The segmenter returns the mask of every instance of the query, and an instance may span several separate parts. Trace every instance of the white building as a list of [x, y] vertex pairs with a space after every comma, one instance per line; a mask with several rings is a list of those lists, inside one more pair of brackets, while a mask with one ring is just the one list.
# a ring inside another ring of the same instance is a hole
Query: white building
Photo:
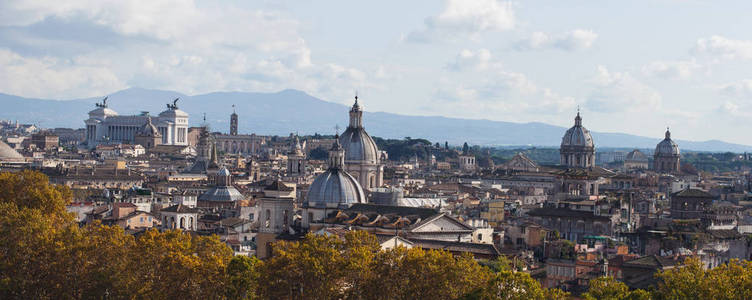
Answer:
[[[89, 118], [84, 121], [86, 125], [86, 143], [88, 148], [92, 149], [100, 144], [123, 143], [131, 144], [135, 142], [135, 137], [141, 127], [149, 121], [149, 117], [148, 113], [144, 113], [137, 115], [120, 116], [113, 110], [107, 107], [106, 97], [102, 103], [96, 103], [96, 109], [89, 112]], [[157, 128], [162, 137], [162, 145], [188, 145], [187, 132], [188, 134], [188, 114], [178, 108], [176, 104], [179, 99], [175, 99], [172, 104], [167, 104], [167, 110], [163, 111], [156, 117], [152, 118], [152, 121]]]
[[159, 211], [162, 219], [162, 225], [164, 229], [181, 229], [189, 231], [195, 231], [198, 227], [198, 209], [178, 204]]

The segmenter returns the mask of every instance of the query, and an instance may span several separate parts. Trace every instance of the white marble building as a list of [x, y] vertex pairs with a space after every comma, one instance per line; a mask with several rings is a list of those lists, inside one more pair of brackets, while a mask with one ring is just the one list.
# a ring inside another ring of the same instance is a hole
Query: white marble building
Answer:
[[[96, 109], [89, 112], [89, 118], [84, 121], [86, 125], [86, 144], [88, 148], [92, 149], [101, 144], [126, 143], [131, 144], [135, 142], [135, 136], [139, 131], [148, 121], [149, 117], [148, 113], [143, 113], [139, 115], [128, 115], [122, 116], [113, 110], [107, 107], [106, 97], [102, 103], [96, 103]], [[162, 137], [162, 145], [188, 145], [187, 132], [188, 134], [188, 121], [189, 115], [177, 107], [178, 98], [171, 104], [167, 104], [167, 109], [159, 114], [157, 117], [152, 117], [152, 122], [158, 129]]]

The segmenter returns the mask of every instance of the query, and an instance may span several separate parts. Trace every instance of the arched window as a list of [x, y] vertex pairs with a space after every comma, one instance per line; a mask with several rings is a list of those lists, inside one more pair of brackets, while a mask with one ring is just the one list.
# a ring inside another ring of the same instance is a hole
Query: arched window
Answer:
[[194, 219], [195, 218], [191, 217], [189, 219], [189, 226], [188, 224], [189, 230], [194, 230]]
[[284, 210], [283, 219], [284, 217], [283, 222], [284, 228], [286, 229], [288, 225], [288, 210]]
[[170, 223], [170, 227], [173, 229], [177, 228], [176, 227], [175, 217], [174, 216], [169, 219], [171, 219]]
[[270, 226], [270, 224], [271, 214], [269, 209], [267, 209], [266, 212], [266, 216], [265, 223], [264, 227], [269, 228]]
[[181, 217], [180, 220], [180, 227], [181, 229], [185, 229], [185, 217]]

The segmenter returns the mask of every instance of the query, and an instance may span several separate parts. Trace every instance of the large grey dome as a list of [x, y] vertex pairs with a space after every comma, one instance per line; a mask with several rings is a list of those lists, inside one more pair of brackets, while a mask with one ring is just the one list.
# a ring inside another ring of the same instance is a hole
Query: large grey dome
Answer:
[[566, 132], [562, 139], [561, 146], [564, 147], [583, 147], [594, 148], [594, 143], [592, 137], [588, 129], [583, 126], [582, 127], [581, 118], [578, 111], [578, 113], [575, 119], [575, 125], [566, 131]]
[[671, 139], [670, 135], [670, 131], [667, 129], [664, 140], [658, 143], [655, 150], [655, 155], [679, 155], [680, 153], [678, 145]]
[[365, 130], [362, 124], [362, 111], [358, 103], [356, 95], [355, 102], [350, 111], [350, 123], [344, 133], [340, 136], [339, 141], [344, 149], [345, 151], [345, 161], [349, 162], [354, 161], [362, 161], [375, 164], [379, 162], [379, 152], [375, 142]]
[[344, 170], [344, 150], [337, 139], [330, 150], [329, 157], [329, 167], [326, 172], [319, 175], [310, 186], [307, 193], [306, 202], [307, 206], [316, 208], [335, 207], [348, 207], [353, 204], [366, 202], [366, 198], [362, 188], [358, 181]]
[[353, 204], [366, 202], [365, 195], [360, 185], [356, 179], [342, 169], [329, 169], [317, 177], [308, 189], [307, 198], [308, 207], [330, 207], [349, 206]]
[[0, 161], [5, 161], [16, 162], [23, 161], [24, 157], [4, 142], [0, 140]]
[[375, 142], [362, 127], [360, 128], [356, 128], [348, 127], [346, 131], [342, 135], [339, 140], [345, 150], [345, 161], [365, 161], [369, 163], [378, 163], [378, 149]]

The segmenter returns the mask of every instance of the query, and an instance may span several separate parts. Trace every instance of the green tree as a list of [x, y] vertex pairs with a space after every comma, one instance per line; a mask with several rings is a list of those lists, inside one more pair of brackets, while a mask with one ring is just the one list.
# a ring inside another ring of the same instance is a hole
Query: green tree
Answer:
[[465, 295], [464, 299], [528, 299], [566, 299], [570, 294], [557, 289], [546, 289], [541, 287], [539, 282], [534, 279], [527, 273], [508, 270], [502, 270], [495, 275], [492, 279], [488, 280], [483, 287]]
[[657, 276], [660, 281], [654, 293], [655, 298], [660, 299], [752, 299], [752, 262], [748, 261], [742, 262], [735, 260], [710, 270], [704, 270], [702, 263], [697, 259], [693, 258], [687, 260], [682, 266], [660, 272]]
[[592, 279], [589, 283], [589, 288], [587, 293], [583, 294], [583, 298], [587, 299], [610, 300], [620, 300], [625, 299], [629, 293], [629, 288], [623, 283], [618, 281], [611, 277], [599, 277], [601, 278]]
[[49, 184], [49, 178], [42, 173], [29, 170], [25, 170], [18, 173], [4, 172], [0, 173], [0, 203], [9, 203], [21, 208], [38, 209], [43, 213], [50, 216], [60, 217], [67, 215], [65, 208], [66, 205], [71, 202], [72, 192], [65, 186]]
[[260, 275], [258, 271], [260, 263], [262, 262], [255, 257], [244, 256], [240, 255], [232, 258], [227, 268], [228, 281], [227, 292], [227, 298], [232, 299], [256, 299], [257, 297], [258, 282]]
[[265, 283], [259, 287], [262, 298], [271, 299], [333, 299], [341, 292], [340, 286], [343, 270], [343, 261], [340, 251], [343, 242], [336, 237], [308, 234], [302, 241], [294, 242], [279, 241], [273, 245], [273, 256], [264, 262], [260, 280]]

